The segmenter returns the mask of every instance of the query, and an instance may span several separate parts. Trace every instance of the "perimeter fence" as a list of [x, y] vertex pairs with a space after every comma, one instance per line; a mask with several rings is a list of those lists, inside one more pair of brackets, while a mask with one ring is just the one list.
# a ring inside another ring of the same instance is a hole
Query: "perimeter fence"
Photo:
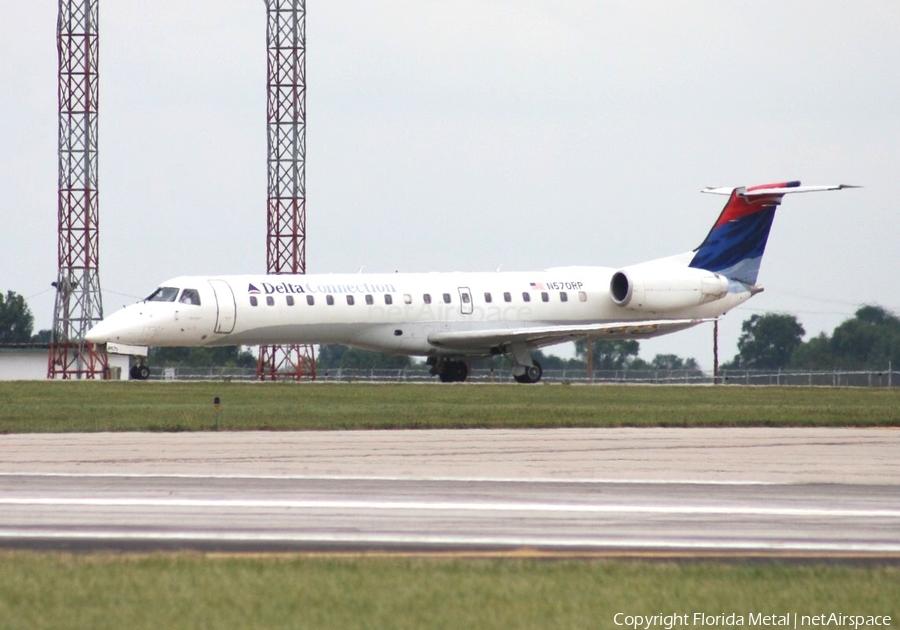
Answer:
[[[886, 370], [782, 370], [772, 371], [750, 370], [721, 370], [717, 381], [723, 385], [854, 387], [900, 387], [900, 371]], [[609, 383], [640, 384], [680, 384], [707, 385], [715, 383], [712, 373], [696, 370], [595, 370], [591, 377], [584, 369], [545, 369], [542, 378], [543, 383], [598, 384]], [[414, 366], [406, 368], [382, 369], [338, 368], [318, 371], [317, 380], [321, 382], [404, 382], [417, 383], [438, 382], [426, 366]], [[156, 380], [195, 381], [219, 380], [230, 381], [256, 381], [256, 370], [252, 368], [192, 367], [151, 368], [151, 378]], [[473, 369], [467, 380], [478, 383], [514, 383], [508, 370]]]

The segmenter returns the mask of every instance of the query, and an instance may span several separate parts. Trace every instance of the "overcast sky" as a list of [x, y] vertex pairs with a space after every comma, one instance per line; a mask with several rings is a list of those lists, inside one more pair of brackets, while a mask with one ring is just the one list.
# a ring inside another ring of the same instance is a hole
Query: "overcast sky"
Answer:
[[[742, 321], [756, 312], [792, 312], [811, 335], [831, 330], [864, 303], [878, 303], [900, 314], [900, 224], [896, 189], [900, 175], [900, 3], [894, 0], [776, 2], [539, 0], [309, 0], [307, 8], [307, 134], [308, 272], [526, 270], [569, 265], [621, 266], [688, 250], [700, 244], [725, 199], [699, 193], [701, 188], [800, 179], [807, 184], [860, 183], [865, 189], [787, 197], [777, 215], [759, 279], [766, 291], [724, 318], [720, 328], [722, 361], [733, 357]], [[101, 279], [106, 313], [143, 296], [164, 279], [182, 274], [264, 273], [266, 213], [266, 22], [264, 2], [247, 0], [104, 0], [100, 7], [100, 149]], [[3, 2], [0, 29], [0, 287], [26, 296], [39, 329], [51, 326], [56, 269], [57, 113], [56, 2]], [[642, 356], [673, 352], [711, 367], [711, 324], [642, 344]]]

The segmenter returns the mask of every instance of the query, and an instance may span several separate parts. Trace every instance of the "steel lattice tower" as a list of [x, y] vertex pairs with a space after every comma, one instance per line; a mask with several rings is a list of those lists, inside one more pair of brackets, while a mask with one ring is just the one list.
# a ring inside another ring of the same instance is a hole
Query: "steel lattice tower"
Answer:
[[[305, 38], [305, 0], [266, 0], [267, 11], [268, 123], [267, 271], [271, 274], [302, 274], [306, 272], [306, 252], [305, 138], [306, 124]], [[261, 379], [293, 378], [299, 380], [305, 377], [316, 378], [313, 346], [260, 346], [257, 376]]]
[[96, 348], [83, 340], [92, 325], [103, 318], [99, 274], [98, 244], [99, 240], [98, 173], [98, 63], [99, 53], [98, 30], [99, 0], [60, 0], [57, 30], [59, 73], [58, 96], [59, 103], [58, 154], [58, 270], [54, 318], [47, 378], [106, 378], [108, 362], [105, 348]]

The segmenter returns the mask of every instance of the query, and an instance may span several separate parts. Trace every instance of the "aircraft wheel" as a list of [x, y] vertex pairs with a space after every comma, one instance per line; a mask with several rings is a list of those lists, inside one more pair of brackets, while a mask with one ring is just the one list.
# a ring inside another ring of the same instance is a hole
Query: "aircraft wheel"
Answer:
[[466, 363], [462, 361], [447, 361], [444, 368], [439, 374], [440, 381], [445, 383], [454, 382], [463, 382], [467, 379], [468, 373], [468, 367]]
[[526, 373], [529, 383], [537, 383], [541, 379], [542, 375], [542, 367], [539, 362], [533, 360], [533, 367], [527, 368]]
[[136, 367], [136, 376], [138, 380], [148, 380], [150, 376], [150, 368], [145, 365], [141, 365]]
[[513, 377], [516, 382], [526, 384], [531, 384], [536, 383], [542, 378], [542, 367], [537, 361], [533, 361], [533, 366], [529, 367], [526, 367], [526, 372], [521, 375]]

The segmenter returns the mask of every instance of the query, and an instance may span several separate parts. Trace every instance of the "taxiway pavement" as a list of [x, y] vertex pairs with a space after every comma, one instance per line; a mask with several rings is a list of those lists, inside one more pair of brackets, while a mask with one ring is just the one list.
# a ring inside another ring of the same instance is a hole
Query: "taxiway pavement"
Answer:
[[181, 548], [243, 550], [536, 550], [546, 552], [658, 552], [815, 555], [900, 558], [900, 431], [889, 429], [650, 429], [471, 430], [326, 432], [36, 434], [0, 436], [0, 545], [11, 547], [86, 549]]

